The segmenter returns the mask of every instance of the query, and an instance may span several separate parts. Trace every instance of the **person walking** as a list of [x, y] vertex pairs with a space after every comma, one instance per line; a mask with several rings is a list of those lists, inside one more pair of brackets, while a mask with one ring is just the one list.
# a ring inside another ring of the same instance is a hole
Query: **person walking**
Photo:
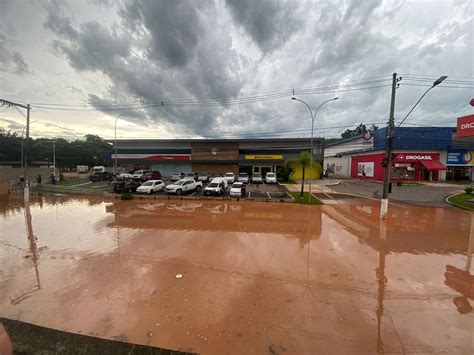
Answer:
[[41, 174], [38, 174], [37, 179], [37, 185], [40, 186], [42, 182], [42, 178]]

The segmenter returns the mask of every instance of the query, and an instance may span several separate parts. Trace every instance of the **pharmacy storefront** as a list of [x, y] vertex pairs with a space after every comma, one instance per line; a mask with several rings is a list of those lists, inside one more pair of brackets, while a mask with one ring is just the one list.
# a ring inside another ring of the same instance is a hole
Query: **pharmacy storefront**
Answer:
[[[391, 181], [399, 181], [403, 180], [410, 181], [440, 181], [440, 172], [447, 170], [446, 166], [440, 162], [440, 153], [412, 152], [404, 152], [402, 153], [394, 153], [392, 162], [391, 177]], [[383, 160], [386, 156], [386, 153], [352, 156], [351, 171], [352, 178], [363, 178], [377, 180], [383, 180], [384, 176], [384, 168], [382, 165]]]
[[447, 174], [447, 181], [474, 181], [474, 150], [469, 150], [458, 149], [454, 150], [448, 150], [447, 157], [447, 165], [448, 169]]

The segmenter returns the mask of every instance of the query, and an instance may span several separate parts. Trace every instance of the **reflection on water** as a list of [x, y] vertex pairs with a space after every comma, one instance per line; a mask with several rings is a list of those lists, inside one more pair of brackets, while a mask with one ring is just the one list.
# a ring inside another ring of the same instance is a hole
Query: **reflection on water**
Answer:
[[[33, 198], [26, 206], [21, 199], [0, 200], [0, 295], [0, 315], [55, 328], [108, 338], [198, 352], [229, 353], [286, 351], [290, 353], [312, 352], [319, 349], [332, 352], [430, 352], [435, 351], [470, 352], [472, 348], [474, 282], [471, 264], [473, 247], [474, 221], [471, 213], [450, 208], [393, 207], [387, 219], [380, 221], [376, 204], [319, 206], [221, 201], [122, 201], [55, 196]], [[174, 277], [179, 273], [184, 275], [181, 280]]]

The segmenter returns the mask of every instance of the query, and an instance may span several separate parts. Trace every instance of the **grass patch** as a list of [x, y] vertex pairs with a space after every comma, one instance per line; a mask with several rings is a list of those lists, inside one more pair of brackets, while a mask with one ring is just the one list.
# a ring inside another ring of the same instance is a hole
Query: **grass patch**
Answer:
[[133, 195], [130, 193], [122, 193], [120, 196], [121, 200], [129, 200], [133, 199]]
[[[304, 192], [303, 197], [300, 196], [300, 192], [289, 192], [290, 195], [294, 198], [296, 203], [304, 204], [308, 204], [308, 192]], [[311, 205], [321, 205], [323, 204], [320, 200], [313, 196], [312, 195], [311, 201]]]
[[449, 198], [448, 199], [449, 202], [456, 206], [465, 208], [474, 211], [474, 205], [473, 203], [469, 203], [466, 201], [470, 200], [474, 200], [474, 194], [469, 194], [463, 193], [465, 194], [456, 195]]

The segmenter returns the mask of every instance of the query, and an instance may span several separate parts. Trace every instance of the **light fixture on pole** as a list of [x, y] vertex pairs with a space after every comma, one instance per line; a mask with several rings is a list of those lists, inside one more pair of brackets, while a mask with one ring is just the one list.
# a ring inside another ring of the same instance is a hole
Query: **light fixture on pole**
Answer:
[[[391, 168], [392, 144], [394, 132], [394, 119], [395, 99], [395, 95], [397, 84], [402, 78], [397, 78], [397, 74], [393, 72], [392, 86], [391, 101], [389, 119], [387, 128], [386, 145], [385, 169], [381, 204], [380, 215], [382, 219], [386, 217], [388, 210], [388, 197], [390, 180]], [[398, 125], [399, 128], [429, 91], [440, 84], [449, 77], [446, 76], [442, 76], [433, 82], [432, 86], [426, 90], [407, 114]]]
[[115, 123], [115, 135], [114, 146], [115, 150], [114, 159], [114, 175], [117, 176], [118, 169], [117, 164], [117, 122], [120, 117], [124, 115], [123, 114], [119, 114], [116, 118]]
[[[295, 97], [293, 97], [290, 99], [303, 103], [308, 109], [310, 113], [312, 125], [311, 128], [311, 133], [310, 154], [310, 173], [309, 186], [308, 199], [308, 203], [311, 204], [311, 192], [312, 194], [311, 183], [312, 165], [313, 157], [313, 135], [314, 123], [317, 113], [322, 106], [327, 103], [331, 101], [334, 101], [338, 99], [338, 97], [335, 97], [331, 99], [325, 101], [318, 106], [313, 115], [313, 113], [309, 105], [305, 102]], [[303, 178], [304, 180], [304, 175]]]

